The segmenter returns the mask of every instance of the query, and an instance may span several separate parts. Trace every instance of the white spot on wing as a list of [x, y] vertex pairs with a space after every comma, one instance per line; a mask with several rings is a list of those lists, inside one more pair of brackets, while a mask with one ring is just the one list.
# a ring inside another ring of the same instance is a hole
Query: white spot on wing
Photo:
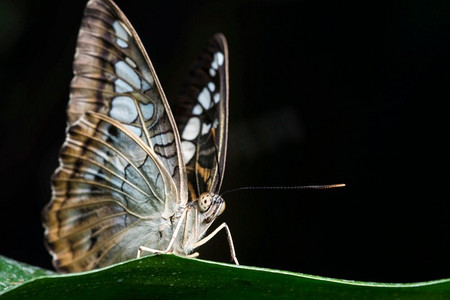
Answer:
[[122, 93], [130, 92], [133, 91], [133, 88], [127, 83], [121, 79], [120, 78], [116, 80], [115, 80], [114, 84], [114, 88], [115, 92]]
[[211, 68], [215, 69], [216, 71], [224, 62], [224, 57], [223, 53], [219, 52], [218, 52], [214, 54], [214, 58], [211, 64]]
[[128, 47], [128, 43], [127, 43], [129, 36], [126, 29], [121, 25], [119, 21], [114, 21], [113, 24], [112, 23], [116, 36], [116, 42], [120, 47], [124, 48]]
[[210, 82], [207, 84], [210, 91], [213, 92], [214, 92], [215, 88], [215, 84], [212, 82]]
[[125, 61], [134, 68], [138, 67], [137, 66], [136, 64], [131, 58], [127, 57], [126, 56]]
[[153, 103], [144, 104], [140, 103], [139, 105], [143, 115], [145, 121], [147, 121], [151, 119], [154, 113], [154, 107]]
[[218, 51], [215, 55], [215, 60], [216, 60], [218, 65], [221, 66], [224, 62], [224, 57], [223, 53], [219, 52]]
[[128, 36], [132, 35], [131, 34], [128, 29], [121, 21], [117, 20], [112, 23], [113, 27], [117, 36], [125, 40], [128, 40]]
[[201, 134], [204, 135], [210, 132], [211, 126], [211, 124], [207, 124], [203, 123], [202, 125], [202, 129]]
[[210, 68], [209, 71], [210, 76], [214, 77], [216, 75], [216, 71], [212, 68]]
[[151, 86], [147, 83], [147, 81], [143, 79], [141, 82], [142, 82], [141, 86], [142, 85], [141, 89], [143, 92], [147, 92], [145, 91], [150, 90]]
[[128, 123], [132, 123], [137, 117], [137, 111], [136, 107], [132, 98], [127, 96], [117, 96], [112, 101], [112, 106], [109, 115], [113, 118], [121, 122]]
[[192, 114], [195, 115], [200, 115], [202, 113], [203, 109], [201, 106], [202, 105], [196, 104], [198, 105], [195, 105], [192, 111]]
[[195, 153], [196, 148], [194, 144], [192, 142], [186, 141], [182, 141], [181, 144], [181, 146], [183, 154], [185, 164], [188, 164], [193, 157]]
[[217, 104], [220, 100], [220, 94], [219, 93], [215, 93], [213, 97], [215, 103]]
[[141, 136], [142, 132], [141, 128], [138, 127], [125, 124], [125, 125], [127, 128], [138, 136]]
[[218, 67], [218, 63], [216, 59], [216, 56], [214, 56], [214, 59], [211, 64], [211, 68], [217, 70], [219, 66]]
[[187, 140], [191, 140], [196, 139], [200, 131], [200, 119], [196, 117], [191, 117], [186, 124], [183, 131], [182, 135], [182, 139]]
[[211, 105], [211, 96], [209, 91], [207, 88], [203, 88], [203, 89], [200, 93], [198, 97], [198, 101], [205, 109], [209, 109]]
[[123, 61], [118, 61], [115, 65], [115, 71], [118, 77], [122, 78], [124, 80], [137, 89], [140, 89], [141, 83], [140, 85], [140, 80], [138, 75], [128, 64]]
[[122, 48], [128, 48], [128, 43], [121, 39], [117, 38], [116, 41], [117, 45], [121, 47]]

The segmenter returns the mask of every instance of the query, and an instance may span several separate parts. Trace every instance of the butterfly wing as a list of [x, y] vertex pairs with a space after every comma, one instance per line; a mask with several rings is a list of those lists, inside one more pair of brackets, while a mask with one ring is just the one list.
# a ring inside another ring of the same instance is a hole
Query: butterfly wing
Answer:
[[175, 116], [181, 136], [182, 147], [188, 180], [189, 199], [197, 199], [202, 192], [210, 192], [217, 193], [220, 189], [224, 172], [227, 144], [228, 112], [228, 51], [226, 39], [222, 34], [216, 34], [210, 40], [204, 51], [193, 65], [184, 87], [178, 98]]
[[87, 3], [80, 29], [74, 61], [74, 75], [71, 85], [71, 91], [68, 109], [68, 118], [69, 126], [77, 120], [87, 111], [99, 112], [119, 121], [141, 137], [148, 146], [152, 147], [177, 182], [181, 201], [186, 200], [186, 183], [184, 182], [183, 169], [178, 167], [183, 165], [182, 156], [179, 149], [179, 137], [169, 105], [150, 60], [137, 34], [128, 19], [112, 1], [106, 0], [92, 0]]
[[141, 138], [131, 132], [121, 123], [107, 116], [98, 113], [88, 112], [72, 125], [69, 130], [61, 151], [60, 166], [55, 173], [52, 184], [53, 190], [53, 197], [45, 212], [46, 236], [47, 244], [53, 255], [55, 267], [60, 271], [81, 271], [103, 266], [136, 257], [138, 247], [152, 241], [152, 247], [162, 248], [167, 244], [171, 233], [164, 235], [166, 239], [160, 238], [160, 234], [169, 227], [169, 217], [175, 211], [176, 202], [166, 199], [176, 199], [176, 188], [171, 176], [153, 150], [146, 145]]
[[166, 246], [171, 236], [171, 219], [177, 211], [177, 206], [187, 204], [187, 182], [178, 132], [165, 96], [149, 59], [133, 27], [116, 5], [110, 0], [90, 0], [86, 7], [78, 39], [74, 63], [74, 77], [71, 83], [71, 91], [68, 109], [68, 130], [66, 140], [61, 150], [60, 165], [53, 177], [52, 183], [53, 197], [44, 212], [47, 245], [53, 256], [56, 268], [61, 271], [81, 271], [103, 266], [136, 257], [137, 248], [142, 245], [160, 249]]

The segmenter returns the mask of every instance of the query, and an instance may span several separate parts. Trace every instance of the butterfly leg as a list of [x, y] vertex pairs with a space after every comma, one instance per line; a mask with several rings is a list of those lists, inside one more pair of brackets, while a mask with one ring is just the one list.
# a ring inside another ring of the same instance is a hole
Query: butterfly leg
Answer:
[[197, 252], [191, 254], [187, 255], [186, 256], [186, 257], [191, 258], [195, 258], [199, 256], [199, 253]]
[[225, 229], [227, 234], [227, 239], [229, 244], [232, 261], [237, 265], [239, 265], [235, 252], [234, 244], [232, 239], [231, 232], [229, 229], [228, 225], [226, 223], [222, 223], [221, 225], [217, 227], [214, 231], [205, 237], [194, 244], [194, 248], [196, 248], [206, 243], [207, 242], [217, 234], [220, 230]]
[[144, 246], [140, 246], [139, 248], [138, 246], [137, 258], [140, 258], [142, 254], [142, 252], [150, 252], [154, 254], [161, 254], [168, 253], [167, 251], [163, 251], [150, 248]]
[[187, 208], [186, 210], [185, 208], [180, 219], [167, 248], [166, 250], [160, 250], [149, 248], [144, 246], [140, 246], [138, 247], [137, 258], [140, 258], [143, 251], [150, 252], [154, 254], [164, 254], [171, 253], [170, 249], [171, 249], [180, 229], [187, 212]]

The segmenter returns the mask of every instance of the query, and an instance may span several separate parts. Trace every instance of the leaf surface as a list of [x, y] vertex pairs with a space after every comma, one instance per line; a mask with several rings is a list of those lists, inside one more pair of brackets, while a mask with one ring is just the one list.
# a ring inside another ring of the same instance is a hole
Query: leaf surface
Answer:
[[6, 284], [1, 299], [117, 299], [196, 299], [201, 298], [212, 299], [262, 299], [266, 298], [287, 299], [450, 299], [450, 278], [436, 281], [404, 284], [359, 282], [329, 278], [276, 270], [242, 266], [179, 257], [172, 255], [156, 255], [128, 261], [98, 270], [80, 273], [61, 275], [35, 267], [31, 267], [0, 256], [1, 276], [2, 287]]

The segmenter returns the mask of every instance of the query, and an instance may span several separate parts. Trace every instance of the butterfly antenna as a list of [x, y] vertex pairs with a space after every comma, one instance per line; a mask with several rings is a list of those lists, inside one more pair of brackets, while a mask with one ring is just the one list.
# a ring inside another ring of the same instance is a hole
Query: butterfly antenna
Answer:
[[344, 184], [331, 184], [329, 185], [316, 185], [294, 186], [266, 186], [252, 187], [252, 186], [236, 188], [231, 190], [226, 191], [221, 194], [221, 196], [227, 193], [238, 191], [247, 190], [289, 190], [310, 189], [327, 189], [343, 187], [347, 186]]

